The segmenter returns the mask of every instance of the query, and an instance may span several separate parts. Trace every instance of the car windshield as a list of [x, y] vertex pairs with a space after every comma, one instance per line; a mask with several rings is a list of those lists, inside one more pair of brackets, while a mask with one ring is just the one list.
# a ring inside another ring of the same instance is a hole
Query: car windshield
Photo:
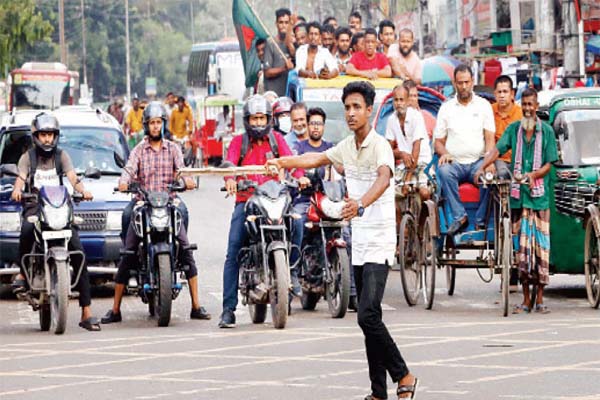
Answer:
[[121, 134], [116, 129], [98, 128], [87, 128], [69, 127], [61, 129], [61, 134], [59, 145], [63, 150], [67, 151], [71, 158], [75, 169], [77, 173], [83, 173], [87, 167], [95, 167], [106, 173], [113, 173], [120, 174], [120, 168], [115, 164], [113, 152], [115, 152], [125, 159], [125, 152], [126, 144]]
[[555, 129], [560, 128], [567, 134], [558, 136], [562, 158], [563, 165], [587, 165], [600, 164], [600, 131], [597, 130], [600, 123], [600, 109], [588, 110], [571, 110], [562, 112], [554, 123]]

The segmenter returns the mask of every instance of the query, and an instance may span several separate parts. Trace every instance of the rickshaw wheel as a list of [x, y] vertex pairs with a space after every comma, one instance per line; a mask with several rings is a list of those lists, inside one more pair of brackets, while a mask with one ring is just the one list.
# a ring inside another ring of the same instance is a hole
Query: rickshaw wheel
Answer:
[[502, 218], [502, 243], [501, 266], [502, 271], [501, 274], [501, 287], [503, 311], [503, 316], [507, 318], [509, 309], [509, 291], [510, 271], [512, 264], [512, 249], [511, 226], [510, 218]]
[[426, 309], [432, 309], [434, 301], [435, 289], [435, 282], [436, 284], [435, 276], [437, 265], [435, 242], [435, 238], [431, 236], [430, 221], [431, 217], [427, 217], [423, 223], [422, 230], [422, 251], [421, 256], [423, 268], [423, 292]]
[[[447, 293], [450, 297], [454, 294], [456, 278], [456, 271], [455, 267], [447, 265], [445, 266], [446, 284]], [[445, 246], [448, 258], [453, 260], [456, 259], [456, 250], [453, 243], [449, 244], [452, 240], [450, 237], [446, 236], [446, 242]]]
[[[203, 154], [202, 149], [199, 145], [196, 150], [196, 153], [194, 158], [193, 167], [196, 168], [202, 168], [203, 166]], [[196, 187], [199, 188], [200, 182], [200, 176], [198, 175], [193, 179], [195, 179]]]
[[584, 252], [584, 265], [586, 285], [586, 291], [590, 305], [594, 308], [598, 308], [600, 304], [600, 240], [596, 235], [593, 223], [592, 218], [589, 218], [586, 224]]
[[400, 226], [399, 237], [398, 241], [399, 247], [399, 261], [403, 291], [406, 301], [409, 306], [413, 306], [417, 304], [421, 280], [421, 270], [419, 256], [419, 240], [415, 221], [411, 214], [405, 214], [402, 218]]

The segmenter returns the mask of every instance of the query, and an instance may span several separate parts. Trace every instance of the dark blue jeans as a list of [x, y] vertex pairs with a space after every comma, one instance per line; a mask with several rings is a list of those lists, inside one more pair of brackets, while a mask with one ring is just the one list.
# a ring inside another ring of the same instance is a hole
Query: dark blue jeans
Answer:
[[244, 224], [246, 215], [244, 209], [245, 203], [236, 203], [231, 219], [226, 257], [224, 266], [223, 277], [223, 310], [227, 309], [235, 311], [238, 301], [237, 293], [238, 289], [239, 271], [239, 265], [237, 259], [239, 251], [246, 241], [247, 237], [246, 229]]
[[[310, 202], [302, 202], [294, 205], [294, 211], [302, 216], [302, 218], [298, 220], [293, 220], [293, 225], [290, 239], [292, 244], [298, 247], [291, 250], [290, 259], [290, 266], [294, 265], [298, 259], [299, 259], [304, 235], [304, 226], [307, 221], [307, 213]], [[296, 275], [301, 267], [299, 265], [290, 272]]]
[[[457, 220], [461, 219], [467, 215], [465, 208], [460, 199], [458, 189], [460, 184], [465, 182], [474, 183], [475, 174], [482, 164], [483, 159], [470, 164], [462, 164], [455, 162], [445, 164], [439, 167], [437, 171], [439, 181], [441, 185], [443, 195], [448, 203], [452, 214], [452, 219], [449, 220], [449, 224]], [[489, 189], [480, 185], [480, 199], [479, 206], [476, 213], [476, 224], [482, 224], [485, 222], [485, 216], [489, 193]]]
[[362, 330], [365, 338], [366, 355], [367, 355], [371, 385], [372, 395], [381, 399], [387, 399], [387, 378], [386, 371], [390, 375], [393, 381], [397, 382], [409, 373], [407, 366], [390, 334], [382, 320], [382, 311], [381, 306], [388, 274], [389, 266], [385, 264], [366, 263], [360, 266], [354, 265], [354, 273], [358, 296], [358, 323]]

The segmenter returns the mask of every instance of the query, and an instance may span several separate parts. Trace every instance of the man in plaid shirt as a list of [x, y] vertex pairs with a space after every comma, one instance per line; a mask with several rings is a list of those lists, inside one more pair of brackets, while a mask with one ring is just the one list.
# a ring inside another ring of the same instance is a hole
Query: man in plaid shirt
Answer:
[[[119, 191], [126, 191], [130, 182], [136, 180], [146, 191], [163, 192], [168, 191], [168, 185], [174, 181], [178, 169], [184, 166], [182, 153], [178, 145], [168, 140], [163, 138], [167, 121], [167, 113], [162, 104], [158, 102], [152, 102], [144, 111], [143, 121], [146, 137], [133, 149], [124, 171], [119, 181]], [[115, 293], [113, 306], [101, 320], [104, 324], [122, 321], [120, 306], [122, 298], [129, 275], [129, 269], [137, 267], [138, 261], [137, 256], [127, 255], [121, 258], [115, 278]], [[192, 250], [184, 250], [180, 256], [183, 264], [189, 266], [186, 275], [188, 281], [192, 304], [190, 319], [211, 319], [210, 315], [199, 303], [197, 271]], [[125, 238], [125, 250], [137, 251], [140, 240], [136, 234], [131, 222], [127, 225], [127, 232]], [[189, 246], [185, 223], [178, 233], [178, 241], [183, 249]], [[190, 178], [185, 178], [186, 189], [193, 189], [196, 183]]]

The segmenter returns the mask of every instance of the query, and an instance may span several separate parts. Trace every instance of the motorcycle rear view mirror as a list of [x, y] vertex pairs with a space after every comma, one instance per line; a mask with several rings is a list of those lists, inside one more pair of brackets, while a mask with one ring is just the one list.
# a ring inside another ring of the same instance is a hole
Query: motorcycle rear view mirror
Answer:
[[94, 167], [87, 167], [84, 173], [84, 177], [92, 179], [100, 179], [102, 174], [101, 175], [101, 171], [98, 168]]
[[218, 168], [231, 168], [236, 166], [232, 163], [233, 162], [228, 161], [224, 161], [220, 164], [219, 164]]
[[14, 177], [18, 176], [18, 170], [16, 165], [14, 164], [2, 164], [4, 165], [0, 165], [0, 173], [1, 175], [14, 176]]
[[125, 161], [122, 156], [115, 151], [113, 153], [113, 157], [116, 164], [120, 169], [124, 168], [126, 164]]

